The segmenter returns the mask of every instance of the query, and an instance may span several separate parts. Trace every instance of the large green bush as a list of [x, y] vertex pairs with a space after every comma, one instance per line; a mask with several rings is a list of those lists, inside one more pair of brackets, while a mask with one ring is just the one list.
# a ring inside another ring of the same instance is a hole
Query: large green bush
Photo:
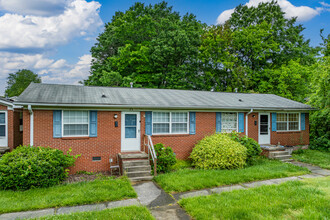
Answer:
[[325, 151], [326, 151], [330, 152], [330, 109], [329, 107], [327, 108], [321, 109], [311, 114], [310, 121], [310, 128], [311, 126], [310, 133], [310, 149]]
[[241, 168], [245, 166], [247, 157], [247, 150], [244, 146], [237, 142], [231, 139], [228, 135], [224, 134], [213, 134], [215, 135], [208, 136], [204, 138], [194, 147], [190, 157], [192, 161], [193, 166], [203, 169], [230, 169]]
[[175, 155], [171, 147], [163, 147], [165, 146], [161, 143], [158, 143], [154, 145], [157, 157], [157, 173], [161, 173], [161, 172], [165, 173], [170, 171], [172, 166], [176, 163], [176, 160]]
[[247, 148], [247, 160], [250, 164], [252, 157], [257, 156], [259, 156], [262, 151], [260, 146], [257, 141], [244, 135], [245, 136], [240, 136], [239, 133], [235, 132], [233, 132], [228, 134], [228, 136], [233, 140], [240, 143], [241, 144]]
[[67, 168], [74, 165], [75, 157], [68, 154], [70, 153], [64, 154], [62, 151], [55, 149], [43, 147], [38, 147], [20, 146], [11, 152], [4, 155], [0, 160], [0, 189], [25, 190], [32, 188], [47, 187], [58, 184], [66, 178], [68, 174]]

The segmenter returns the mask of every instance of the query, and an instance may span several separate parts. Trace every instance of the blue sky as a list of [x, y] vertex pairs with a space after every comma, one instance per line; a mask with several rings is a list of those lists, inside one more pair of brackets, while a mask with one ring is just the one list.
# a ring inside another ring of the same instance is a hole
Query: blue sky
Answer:
[[[6, 78], [8, 74], [24, 68], [31, 69], [42, 77], [43, 82], [52, 83], [62, 83], [75, 84], [84, 79], [88, 76], [91, 58], [89, 51], [96, 41], [96, 37], [103, 31], [104, 23], [109, 22], [116, 11], [125, 11], [136, 2], [131, 0], [103, 1], [69, 0], [0, 0], [0, 95], [2, 95], [6, 86]], [[306, 39], [310, 39], [313, 46], [318, 45], [321, 41], [319, 34], [320, 29], [325, 28], [324, 34], [330, 34], [330, 2], [321, 0], [277, 0], [287, 17], [298, 16], [298, 21], [307, 29], [303, 32]], [[192, 13], [196, 15], [198, 20], [210, 25], [224, 22], [230, 15], [232, 9], [240, 3], [251, 6], [270, 0], [238, 0], [234, 1], [212, 0], [168, 0], [168, 4], [181, 14]], [[147, 4], [160, 2], [161, 1], [141, 1]]]

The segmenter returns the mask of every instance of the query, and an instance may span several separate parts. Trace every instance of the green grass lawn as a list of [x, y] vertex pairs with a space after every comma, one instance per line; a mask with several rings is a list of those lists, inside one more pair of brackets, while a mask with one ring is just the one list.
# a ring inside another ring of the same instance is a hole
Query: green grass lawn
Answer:
[[243, 190], [237, 190], [230, 192], [224, 192], [220, 194], [183, 199], [178, 202], [194, 219], [330, 219], [330, 177], [322, 178], [306, 179], [302, 181], [296, 181], [288, 182], [278, 185], [273, 185], [263, 186], [251, 189]]
[[254, 164], [244, 169], [228, 170], [209, 170], [187, 169], [183, 169], [173, 172], [156, 176], [155, 181], [167, 192], [181, 192], [200, 189], [233, 184], [248, 182], [252, 181], [293, 176], [309, 173], [309, 171], [305, 168], [300, 167], [274, 160], [270, 160], [265, 158], [256, 158]]
[[316, 150], [312, 150], [308, 149], [306, 150], [302, 150], [300, 154], [295, 153], [292, 155], [295, 160], [311, 164], [321, 167], [321, 168], [330, 169], [330, 152], [325, 152]]
[[74, 219], [72, 220], [79, 219], [88, 219], [92, 220], [97, 219], [107, 219], [112, 220], [110, 219], [117, 220], [117, 219], [124, 220], [152, 220], [154, 219], [146, 207], [136, 206], [128, 206], [130, 207], [126, 207], [110, 209], [99, 211], [83, 212], [70, 214], [58, 215], [44, 217], [38, 219], [49, 220], [63, 220], [67, 219], [69, 220]]
[[26, 191], [0, 191], [0, 213], [12, 212], [47, 208], [52, 207], [69, 206], [96, 203], [106, 201], [120, 200], [128, 198], [136, 198], [137, 196], [128, 179], [124, 178], [112, 179], [114, 178], [103, 178], [92, 181], [60, 185], [48, 188], [31, 189]]

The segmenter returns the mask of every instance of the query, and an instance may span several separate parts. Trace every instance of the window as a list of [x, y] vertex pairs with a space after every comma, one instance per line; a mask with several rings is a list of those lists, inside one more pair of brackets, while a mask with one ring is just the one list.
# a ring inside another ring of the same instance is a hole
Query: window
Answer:
[[6, 118], [4, 117], [7, 115], [3, 112], [1, 112], [0, 115], [0, 137], [6, 137]]
[[174, 134], [183, 134], [188, 133], [188, 112], [153, 112], [153, 134], [167, 134], [171, 133]]
[[299, 113], [277, 113], [277, 131], [298, 131], [299, 129]]
[[237, 117], [237, 113], [222, 113], [221, 126], [221, 131], [223, 132], [227, 132], [229, 133], [233, 131], [237, 131], [237, 122], [238, 124]]
[[89, 132], [89, 112], [87, 111], [63, 111], [63, 136], [88, 136]]
[[99, 156], [95, 157], [92, 157], [92, 161], [101, 161], [101, 157]]

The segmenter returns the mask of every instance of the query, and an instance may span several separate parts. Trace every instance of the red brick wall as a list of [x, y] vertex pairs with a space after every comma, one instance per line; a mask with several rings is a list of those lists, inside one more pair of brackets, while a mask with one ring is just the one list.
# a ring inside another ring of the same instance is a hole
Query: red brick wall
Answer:
[[279, 143], [282, 145], [290, 146], [299, 145], [308, 145], [309, 143], [309, 114], [306, 113], [305, 116], [305, 129], [304, 131], [284, 132], [272, 131], [272, 128], [271, 131], [271, 144], [274, 145], [278, 144]]
[[[75, 166], [71, 168], [71, 173], [81, 170], [90, 171], [104, 171], [109, 170], [109, 161], [110, 155], [115, 159], [116, 155], [120, 152], [121, 142], [121, 126], [115, 127], [115, 121], [117, 121], [120, 126], [120, 112], [112, 112], [98, 111], [98, 137], [92, 138], [87, 137], [79, 138], [53, 138], [53, 111], [43, 110], [44, 111], [34, 110], [34, 146], [47, 146], [59, 149], [66, 153], [71, 148], [72, 150], [71, 155], [75, 155], [82, 154], [77, 160]], [[25, 132], [28, 126], [26, 118], [30, 118], [28, 110], [24, 112], [24, 144], [29, 144], [29, 133]], [[101, 156], [101, 161], [92, 161], [92, 157], [96, 156]], [[114, 114], [118, 115], [118, 119], [114, 119]]]
[[17, 133], [17, 125], [18, 127], [18, 132], [19, 130], [19, 115], [18, 116], [18, 122], [17, 119], [17, 114], [18, 114], [20, 113], [13, 110], [8, 109], [8, 107], [3, 105], [0, 105], [0, 110], [4, 110], [7, 111], [8, 129], [8, 147], [12, 150], [16, 147], [22, 143], [20, 134]]
[[[254, 140], [258, 141], [258, 130], [259, 132], [258, 128], [259, 124], [258, 119], [258, 113], [256, 112], [254, 112], [248, 115], [248, 135], [249, 137], [254, 139]], [[256, 120], [256, 124], [255, 126], [255, 122]]]
[[[76, 161], [76, 165], [71, 169], [71, 173], [81, 170], [92, 171], [102, 171], [109, 170], [109, 156], [116, 160], [116, 156], [121, 150], [121, 112], [98, 111], [98, 137], [94, 138], [53, 138], [53, 111], [47, 110], [34, 110], [34, 146], [48, 146], [59, 149], [65, 152], [72, 148], [72, 155], [81, 154], [81, 157]], [[183, 135], [152, 135], [153, 144], [162, 143], [166, 146], [171, 146], [179, 159], [184, 159], [188, 158], [195, 144], [205, 136], [215, 133], [216, 123], [216, 112], [196, 112], [196, 135], [191, 135], [187, 134]], [[306, 113], [306, 131], [300, 132], [271, 132], [271, 143], [274, 144], [280, 141], [282, 145], [300, 144], [300, 136], [303, 136], [304, 144], [308, 144], [308, 137], [309, 125], [308, 116]], [[248, 116], [248, 135], [258, 141], [258, 113], [254, 112]], [[30, 115], [28, 111], [24, 109], [23, 116], [23, 144], [28, 145], [30, 141]], [[143, 149], [143, 144], [145, 129], [145, 112], [141, 112], [141, 149]], [[93, 156], [101, 156], [102, 160], [97, 162], [91, 160]], [[118, 119], [114, 119], [114, 114], [118, 115]], [[118, 121], [118, 127], [115, 127], [115, 121]], [[257, 121], [257, 125], [254, 125], [254, 121]], [[246, 123], [245, 130], [246, 132]]]

